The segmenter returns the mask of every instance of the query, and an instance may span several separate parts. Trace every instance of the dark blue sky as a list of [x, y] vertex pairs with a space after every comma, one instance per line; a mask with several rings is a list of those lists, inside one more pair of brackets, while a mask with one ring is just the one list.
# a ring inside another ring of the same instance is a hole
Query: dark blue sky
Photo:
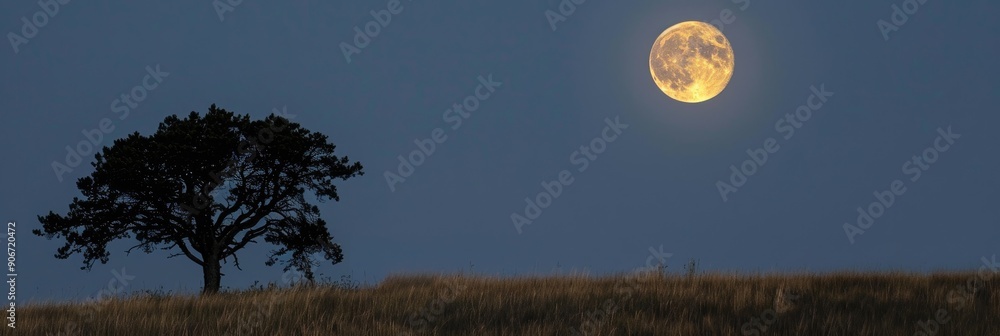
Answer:
[[[283, 108], [306, 128], [329, 135], [340, 153], [363, 163], [367, 175], [339, 184], [341, 201], [319, 204], [335, 240], [345, 248], [345, 262], [318, 270], [328, 276], [347, 274], [372, 284], [390, 273], [469, 271], [504, 275], [586, 270], [598, 275], [641, 267], [652, 246], [674, 254], [667, 263], [674, 270], [693, 257], [707, 270], [726, 271], [932, 270], [979, 267], [981, 257], [1000, 253], [1000, 209], [998, 202], [996, 84], [1000, 3], [985, 1], [928, 1], [886, 40], [875, 22], [890, 19], [895, 1], [848, 2], [758, 1], [585, 1], [552, 30], [544, 11], [557, 9], [559, 2], [432, 2], [401, 0], [402, 10], [347, 63], [340, 43], [349, 43], [386, 1], [337, 2], [244, 0], [220, 18], [210, 1], [145, 2], [73, 1], [61, 6], [27, 43], [0, 47], [0, 106], [3, 152], [0, 217], [17, 222], [19, 295], [34, 300], [83, 299], [106, 287], [114, 269], [134, 277], [126, 291], [156, 288], [194, 292], [202, 287], [201, 268], [184, 258], [165, 259], [167, 252], [123, 254], [133, 241], [115, 243], [110, 262], [82, 272], [80, 255], [63, 261], [51, 257], [63, 242], [30, 235], [40, 213], [65, 212], [78, 191], [74, 180], [92, 173], [93, 153], [59, 181], [52, 167], [107, 117], [113, 126], [99, 146], [135, 131], [148, 135], [167, 115], [206, 111], [211, 104], [258, 118]], [[662, 30], [681, 21], [718, 19], [722, 11], [731, 10], [736, 20], [722, 27], [735, 52], [736, 73], [720, 96], [701, 104], [678, 103], [661, 93], [651, 80], [648, 65], [649, 48]], [[245, 287], [256, 280], [280, 282], [281, 268], [263, 266], [270, 246], [263, 242], [241, 254], [242, 272], [224, 264], [223, 286]], [[907, 188], [864, 233], [849, 240], [843, 224], [857, 222], [857, 208], [877, 201], [872, 192], [887, 190], [896, 179]], [[405, 182], [389, 187], [383, 174], [397, 171], [398, 157], [418, 149], [413, 140], [430, 138], [437, 127], [447, 136]], [[510, 219], [565, 169], [574, 180], [519, 234]], [[779, 147], [736, 192], [721, 198], [716, 182], [730, 180], [730, 165], [739, 166], [771, 137]], [[8, 42], [41, 7], [32, 0], [0, 3], [0, 26]], [[834, 93], [789, 138], [775, 124], [807, 103], [814, 86]], [[583, 171], [571, 154], [601, 136], [608, 118], [627, 125]], [[476, 92], [482, 75], [499, 83], [457, 127], [443, 113]], [[949, 128], [960, 137], [925, 154], [938, 157], [914, 182], [903, 165], [935, 145], [939, 129]], [[168, 74], [147, 81], [146, 98], [132, 106], [115, 100], [133, 91], [156, 66]]]

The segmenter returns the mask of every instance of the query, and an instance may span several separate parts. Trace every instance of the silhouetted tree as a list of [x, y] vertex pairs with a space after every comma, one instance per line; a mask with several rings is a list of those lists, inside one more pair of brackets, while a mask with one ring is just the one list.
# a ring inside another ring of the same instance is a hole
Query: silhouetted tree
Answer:
[[334, 264], [343, 261], [342, 247], [334, 243], [316, 206], [305, 199], [307, 189], [320, 201], [327, 199], [340, 200], [333, 180], [363, 175], [361, 163], [334, 156], [335, 145], [327, 142], [327, 135], [309, 131], [281, 116], [273, 114], [262, 120], [251, 121], [248, 115], [236, 115], [213, 105], [203, 117], [194, 112], [182, 120], [175, 115], [166, 118], [152, 136], [142, 136], [137, 132], [117, 141], [96, 155], [95, 170], [89, 177], [79, 178], [77, 185], [85, 199], [74, 197], [67, 216], [52, 213], [38, 218], [43, 228], [33, 230], [34, 234], [48, 238], [63, 237], [67, 243], [56, 251], [56, 258], [65, 259], [77, 252], [84, 256], [84, 269], [90, 270], [96, 260], [106, 264], [110, 254], [106, 249], [109, 242], [121, 238], [135, 238], [139, 243], [125, 251], [139, 248], [150, 254], [155, 246], [164, 250], [180, 249], [172, 257], [183, 255], [203, 267], [205, 293], [215, 293], [220, 289], [221, 263], [231, 257], [239, 270], [238, 251], [260, 238], [277, 246], [265, 264], [272, 266], [281, 255], [289, 254], [284, 270], [296, 269], [312, 280], [313, 254], [319, 252]]

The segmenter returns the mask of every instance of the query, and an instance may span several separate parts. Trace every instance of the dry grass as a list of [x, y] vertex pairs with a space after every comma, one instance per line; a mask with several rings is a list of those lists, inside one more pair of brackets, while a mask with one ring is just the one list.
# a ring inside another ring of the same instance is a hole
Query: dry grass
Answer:
[[928, 275], [893, 273], [841, 273], [820, 275], [736, 275], [709, 274], [692, 277], [652, 275], [591, 278], [583, 276], [564, 276], [517, 278], [454, 276], [392, 276], [376, 287], [349, 290], [328, 286], [304, 287], [293, 289], [255, 290], [204, 297], [134, 297], [89, 304], [29, 306], [19, 310], [18, 331], [23, 335], [337, 335], [571, 335], [577, 332], [595, 335], [920, 335], [920, 326], [940, 312], [947, 314], [936, 335], [1000, 335], [1000, 276], [977, 284], [974, 294], [966, 283], [978, 277], [973, 273], [943, 273]]

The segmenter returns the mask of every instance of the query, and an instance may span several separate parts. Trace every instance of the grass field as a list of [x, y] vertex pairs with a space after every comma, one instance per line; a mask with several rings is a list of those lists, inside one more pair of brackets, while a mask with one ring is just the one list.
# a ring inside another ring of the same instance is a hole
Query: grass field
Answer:
[[890, 273], [846, 273], [783, 275], [749, 275], [705, 274], [690, 276], [652, 273], [603, 277], [569, 276], [505, 278], [459, 275], [424, 275], [390, 276], [377, 286], [351, 289], [330, 285], [259, 289], [224, 293], [208, 297], [143, 295], [83, 304], [53, 304], [26, 306], [18, 315], [17, 335], [773, 335], [1000, 335], [1000, 278], [988, 272], [979, 275], [973, 272], [922, 274]]

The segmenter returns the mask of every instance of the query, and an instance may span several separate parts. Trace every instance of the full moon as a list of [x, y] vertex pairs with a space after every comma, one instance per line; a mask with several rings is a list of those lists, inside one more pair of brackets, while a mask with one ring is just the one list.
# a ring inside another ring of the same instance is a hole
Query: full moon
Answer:
[[652, 46], [649, 59], [650, 72], [655, 83], [666, 95], [678, 101], [690, 103], [699, 103], [710, 99], [721, 93], [728, 83], [734, 71], [734, 55], [730, 43], [722, 33], [711, 24], [695, 21], [687, 21], [670, 27], [661, 33]]

